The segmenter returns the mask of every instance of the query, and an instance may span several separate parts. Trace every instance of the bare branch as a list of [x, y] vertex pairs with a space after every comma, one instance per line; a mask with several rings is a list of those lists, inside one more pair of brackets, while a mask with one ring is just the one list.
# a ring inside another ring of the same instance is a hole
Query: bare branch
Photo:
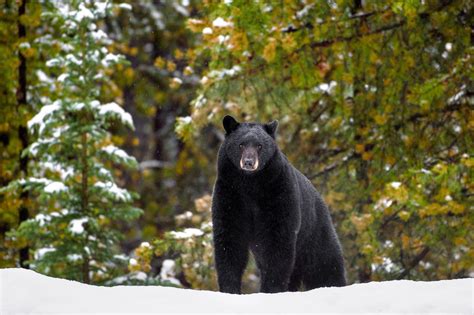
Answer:
[[310, 180], [324, 175], [329, 173], [335, 169], [340, 167], [346, 164], [349, 160], [353, 159], [356, 156], [353, 151], [352, 153], [346, 156], [341, 160], [343, 161], [335, 162], [327, 166], [322, 170], [317, 173], [314, 174], [307, 177], [310, 179]]
[[360, 34], [348, 36], [341, 36], [330, 39], [325, 40], [311, 43], [310, 46], [311, 48], [322, 47], [327, 47], [332, 45], [333, 44], [341, 42], [347, 42], [360, 38], [376, 34], [382, 33], [386, 31], [391, 30], [398, 28], [402, 26], [406, 23], [406, 19], [398, 22], [391, 24], [386, 25], [376, 29]]
[[416, 255], [408, 265], [408, 267], [404, 269], [402, 273], [398, 276], [398, 280], [403, 279], [409, 274], [412, 269], [416, 267], [423, 258], [429, 253], [430, 249], [427, 245], [418, 255]]

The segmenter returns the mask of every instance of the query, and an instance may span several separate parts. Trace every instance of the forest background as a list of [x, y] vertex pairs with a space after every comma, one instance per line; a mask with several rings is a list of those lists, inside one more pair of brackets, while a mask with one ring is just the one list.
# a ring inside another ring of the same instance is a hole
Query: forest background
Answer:
[[[217, 151], [224, 136], [220, 122], [226, 113], [242, 121], [262, 121], [279, 120], [278, 143], [291, 162], [313, 182], [328, 203], [344, 250], [349, 283], [398, 279], [432, 280], [468, 277], [474, 272], [473, 139], [472, 2], [459, 0], [393, 1], [336, 0], [332, 1], [159, 1], [145, 0], [114, 2], [0, 0], [0, 249], [0, 268], [23, 266], [49, 275], [97, 284], [157, 284], [216, 290], [210, 219], [210, 197], [215, 176]], [[244, 279], [245, 292], [255, 292], [259, 282], [253, 261]]]

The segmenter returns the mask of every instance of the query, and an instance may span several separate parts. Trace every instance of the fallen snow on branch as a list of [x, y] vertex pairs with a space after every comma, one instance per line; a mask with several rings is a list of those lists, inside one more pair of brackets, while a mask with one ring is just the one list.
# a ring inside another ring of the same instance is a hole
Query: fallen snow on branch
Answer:
[[169, 233], [176, 239], [184, 239], [195, 236], [198, 237], [198, 236], [202, 236], [205, 233], [201, 230], [196, 228], [187, 228], [182, 231], [173, 231]]
[[92, 313], [96, 314], [183, 313], [303, 313], [441, 313], [472, 314], [473, 279], [463, 279], [427, 282], [402, 281], [376, 282], [365, 284], [357, 284], [341, 288], [323, 288], [305, 292], [270, 294], [233, 295], [214, 292], [151, 286], [120, 286], [111, 288], [91, 286], [75, 282], [47, 277], [28, 270], [16, 269], [1, 269], [0, 274], [0, 314], [53, 314]]

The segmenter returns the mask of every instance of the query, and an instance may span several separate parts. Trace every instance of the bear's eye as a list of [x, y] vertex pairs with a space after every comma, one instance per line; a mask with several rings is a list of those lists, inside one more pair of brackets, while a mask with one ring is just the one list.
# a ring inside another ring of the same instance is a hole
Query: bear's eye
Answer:
[[260, 145], [257, 145], [257, 147], [259, 150], [262, 149], [262, 145], [258, 144]]
[[240, 144], [239, 147], [241, 150], [243, 148], [243, 144]]

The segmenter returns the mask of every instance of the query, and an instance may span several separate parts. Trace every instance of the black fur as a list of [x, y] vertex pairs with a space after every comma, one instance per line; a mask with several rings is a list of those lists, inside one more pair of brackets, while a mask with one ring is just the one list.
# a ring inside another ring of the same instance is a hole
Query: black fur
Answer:
[[[329, 212], [322, 198], [307, 178], [291, 165], [283, 153], [279, 150], [275, 141], [276, 121], [268, 124], [246, 123], [238, 123], [233, 117], [225, 116], [223, 123], [227, 133], [218, 155], [217, 178], [213, 192], [212, 213], [215, 259], [220, 292], [241, 293], [241, 278], [247, 263], [249, 250], [254, 254], [261, 277], [261, 292], [271, 292], [296, 291], [302, 287], [307, 290], [327, 286], [342, 286], [346, 284], [342, 252]], [[248, 147], [258, 148], [258, 167], [254, 172], [242, 170], [240, 165], [241, 151]]]

